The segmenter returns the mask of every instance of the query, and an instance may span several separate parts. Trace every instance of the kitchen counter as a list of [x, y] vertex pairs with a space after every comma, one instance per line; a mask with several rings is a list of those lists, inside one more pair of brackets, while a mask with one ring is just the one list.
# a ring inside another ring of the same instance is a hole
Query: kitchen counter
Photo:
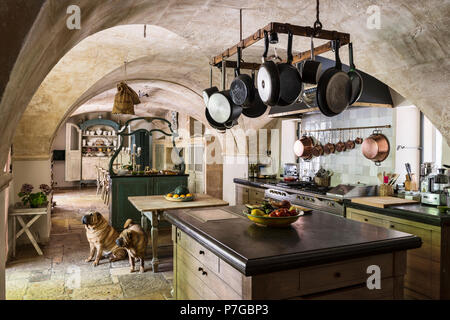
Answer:
[[[259, 299], [403, 299], [403, 280], [406, 269], [406, 250], [421, 247], [421, 238], [409, 234], [345, 219], [334, 215], [318, 212], [303, 216], [288, 228], [269, 228], [256, 226], [242, 214], [244, 206], [231, 206], [227, 207], [164, 212], [164, 218], [172, 224], [172, 237], [174, 244], [174, 295], [176, 299]], [[382, 271], [381, 290], [370, 290], [367, 286], [367, 280], [370, 275], [369, 266], [377, 265]]]
[[266, 184], [273, 183], [277, 183], [281, 181], [280, 179], [259, 178], [258, 178], [234, 178], [232, 182], [243, 185], [266, 189], [267, 188]]
[[238, 216], [240, 218], [203, 222], [182, 211], [165, 213], [165, 219], [202, 244], [239, 271], [247, 276], [317, 264], [327, 263], [340, 260], [375, 254], [415, 248], [420, 247], [421, 241], [419, 237], [401, 232], [364, 224], [333, 215], [316, 212], [302, 217], [288, 228], [264, 228], [256, 225], [241, 214], [246, 206], [230, 206], [223, 209]]
[[396, 205], [384, 208], [381, 208], [354, 203], [348, 200], [344, 201], [346, 207], [369, 211], [385, 215], [399, 218], [423, 223], [438, 226], [442, 226], [443, 224], [450, 223], [450, 214], [444, 213], [440, 213], [438, 209], [435, 207], [424, 205], [419, 203], [415, 204], [400, 205]]
[[147, 174], [141, 175], [137, 175], [127, 174], [125, 175], [112, 175], [109, 177], [113, 179], [116, 178], [145, 178], [154, 177], [152, 178], [162, 177], [166, 178], [167, 177], [186, 177], [190, 175], [186, 174], [153, 174], [145, 175]]

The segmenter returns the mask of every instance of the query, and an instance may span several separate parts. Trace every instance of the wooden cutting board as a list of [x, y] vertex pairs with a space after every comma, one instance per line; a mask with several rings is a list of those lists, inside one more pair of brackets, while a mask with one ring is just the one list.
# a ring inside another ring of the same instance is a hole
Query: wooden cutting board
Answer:
[[401, 198], [394, 197], [388, 196], [375, 196], [371, 197], [366, 197], [352, 198], [351, 202], [375, 207], [384, 208], [395, 205], [399, 205], [410, 204], [418, 203], [418, 201], [414, 200], [409, 200]]

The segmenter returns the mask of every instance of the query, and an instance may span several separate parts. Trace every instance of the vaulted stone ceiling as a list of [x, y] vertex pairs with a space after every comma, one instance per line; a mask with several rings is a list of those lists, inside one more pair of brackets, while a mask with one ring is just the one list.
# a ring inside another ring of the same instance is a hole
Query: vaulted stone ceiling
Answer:
[[[272, 21], [311, 26], [315, 19], [315, 1], [202, 1], [198, 0], [160, 1], [138, 0], [107, 1], [81, 0], [76, 3], [81, 7], [82, 30], [70, 30], [66, 28], [66, 10], [73, 0], [41, 0], [42, 6], [32, 5], [26, 0], [7, 0], [0, 8], [0, 16], [5, 23], [0, 27], [2, 38], [14, 40], [14, 45], [4, 50], [10, 58], [1, 66], [0, 87], [0, 127], [2, 131], [0, 143], [0, 163], [5, 161], [7, 149], [23, 113], [22, 121], [16, 136], [17, 152], [27, 157], [41, 156], [48, 152], [49, 142], [57, 127], [71, 111], [97, 94], [113, 88], [123, 72], [123, 60], [126, 55], [131, 62], [127, 68], [129, 79], [142, 81], [149, 80], [159, 83], [170, 83], [190, 91], [199, 103], [192, 103], [193, 115], [201, 116], [203, 106], [198, 98], [201, 90], [209, 84], [209, 72], [208, 59], [239, 40], [239, 7], [244, 8], [243, 32], [245, 36]], [[448, 142], [450, 137], [450, 108], [447, 102], [450, 95], [448, 90], [450, 62], [449, 55], [450, 1], [417, 1], [413, 0], [391, 1], [343, 1], [321, 0], [321, 19], [325, 28], [349, 32], [354, 45], [357, 67], [383, 81], [421, 109], [440, 130]], [[381, 29], [370, 29], [366, 27], [368, 7], [374, 4], [380, 8]], [[127, 26], [107, 30], [115, 25], [150, 24], [148, 38], [143, 38], [143, 26], [137, 27], [135, 32], [128, 30], [125, 40], [118, 34], [134, 26]], [[249, 61], [259, 61], [261, 44], [244, 51], [244, 57]], [[165, 88], [155, 95], [168, 104], [178, 97]], [[308, 40], [295, 40], [294, 50], [308, 49]], [[30, 20], [36, 20], [28, 33], [23, 26]], [[8, 14], [8, 9], [24, 11], [22, 15]], [[36, 140], [27, 140], [32, 131], [34, 137], [40, 135]], [[285, 47], [283, 36], [279, 47]], [[18, 51], [18, 43], [23, 46]], [[342, 59], [347, 60], [344, 52]]]

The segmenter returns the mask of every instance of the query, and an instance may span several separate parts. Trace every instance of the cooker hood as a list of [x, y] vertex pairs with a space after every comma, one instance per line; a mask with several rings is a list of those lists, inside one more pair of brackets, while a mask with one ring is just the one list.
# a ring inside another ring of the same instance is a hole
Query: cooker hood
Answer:
[[[358, 70], [363, 79], [363, 90], [361, 96], [351, 107], [355, 106], [366, 107], [394, 107], [389, 89], [387, 85], [368, 74]], [[277, 106], [271, 107], [268, 116], [274, 118], [298, 118], [301, 114], [306, 113], [320, 112], [317, 107], [310, 108], [304, 102], [298, 102], [288, 106]], [[317, 55], [314, 60], [322, 62], [322, 72], [335, 65], [335, 61]], [[348, 73], [349, 66], [342, 64], [342, 70]]]

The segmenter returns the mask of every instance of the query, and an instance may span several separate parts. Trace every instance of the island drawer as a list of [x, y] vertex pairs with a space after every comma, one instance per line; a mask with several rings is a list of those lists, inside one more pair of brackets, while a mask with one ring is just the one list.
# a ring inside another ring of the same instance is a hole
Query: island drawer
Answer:
[[368, 267], [374, 265], [379, 266], [381, 271], [381, 278], [391, 277], [393, 273], [393, 254], [392, 253], [368, 257], [366, 258], [354, 259], [344, 262], [328, 264], [321, 266], [317, 266], [308, 268], [300, 269], [299, 278], [299, 288], [302, 295], [325, 291], [354, 285], [364, 283], [372, 273], [368, 273]]
[[196, 291], [205, 299], [226, 299], [230, 300], [235, 299], [241, 299], [241, 294], [235, 291], [213, 271], [199, 261], [184, 249], [179, 247], [177, 250], [177, 278], [181, 282], [187, 282], [191, 287], [196, 288]]
[[219, 273], [219, 259], [216, 255], [193, 239], [185, 233], [179, 229], [177, 229], [177, 244], [188, 252], [199, 261], [205, 265], [211, 270], [216, 273]]
[[353, 209], [351, 212], [351, 219], [357, 221], [367, 223], [378, 226], [383, 227], [387, 227], [388, 222], [382, 219], [377, 218], [361, 214], [357, 212], [358, 211]]

